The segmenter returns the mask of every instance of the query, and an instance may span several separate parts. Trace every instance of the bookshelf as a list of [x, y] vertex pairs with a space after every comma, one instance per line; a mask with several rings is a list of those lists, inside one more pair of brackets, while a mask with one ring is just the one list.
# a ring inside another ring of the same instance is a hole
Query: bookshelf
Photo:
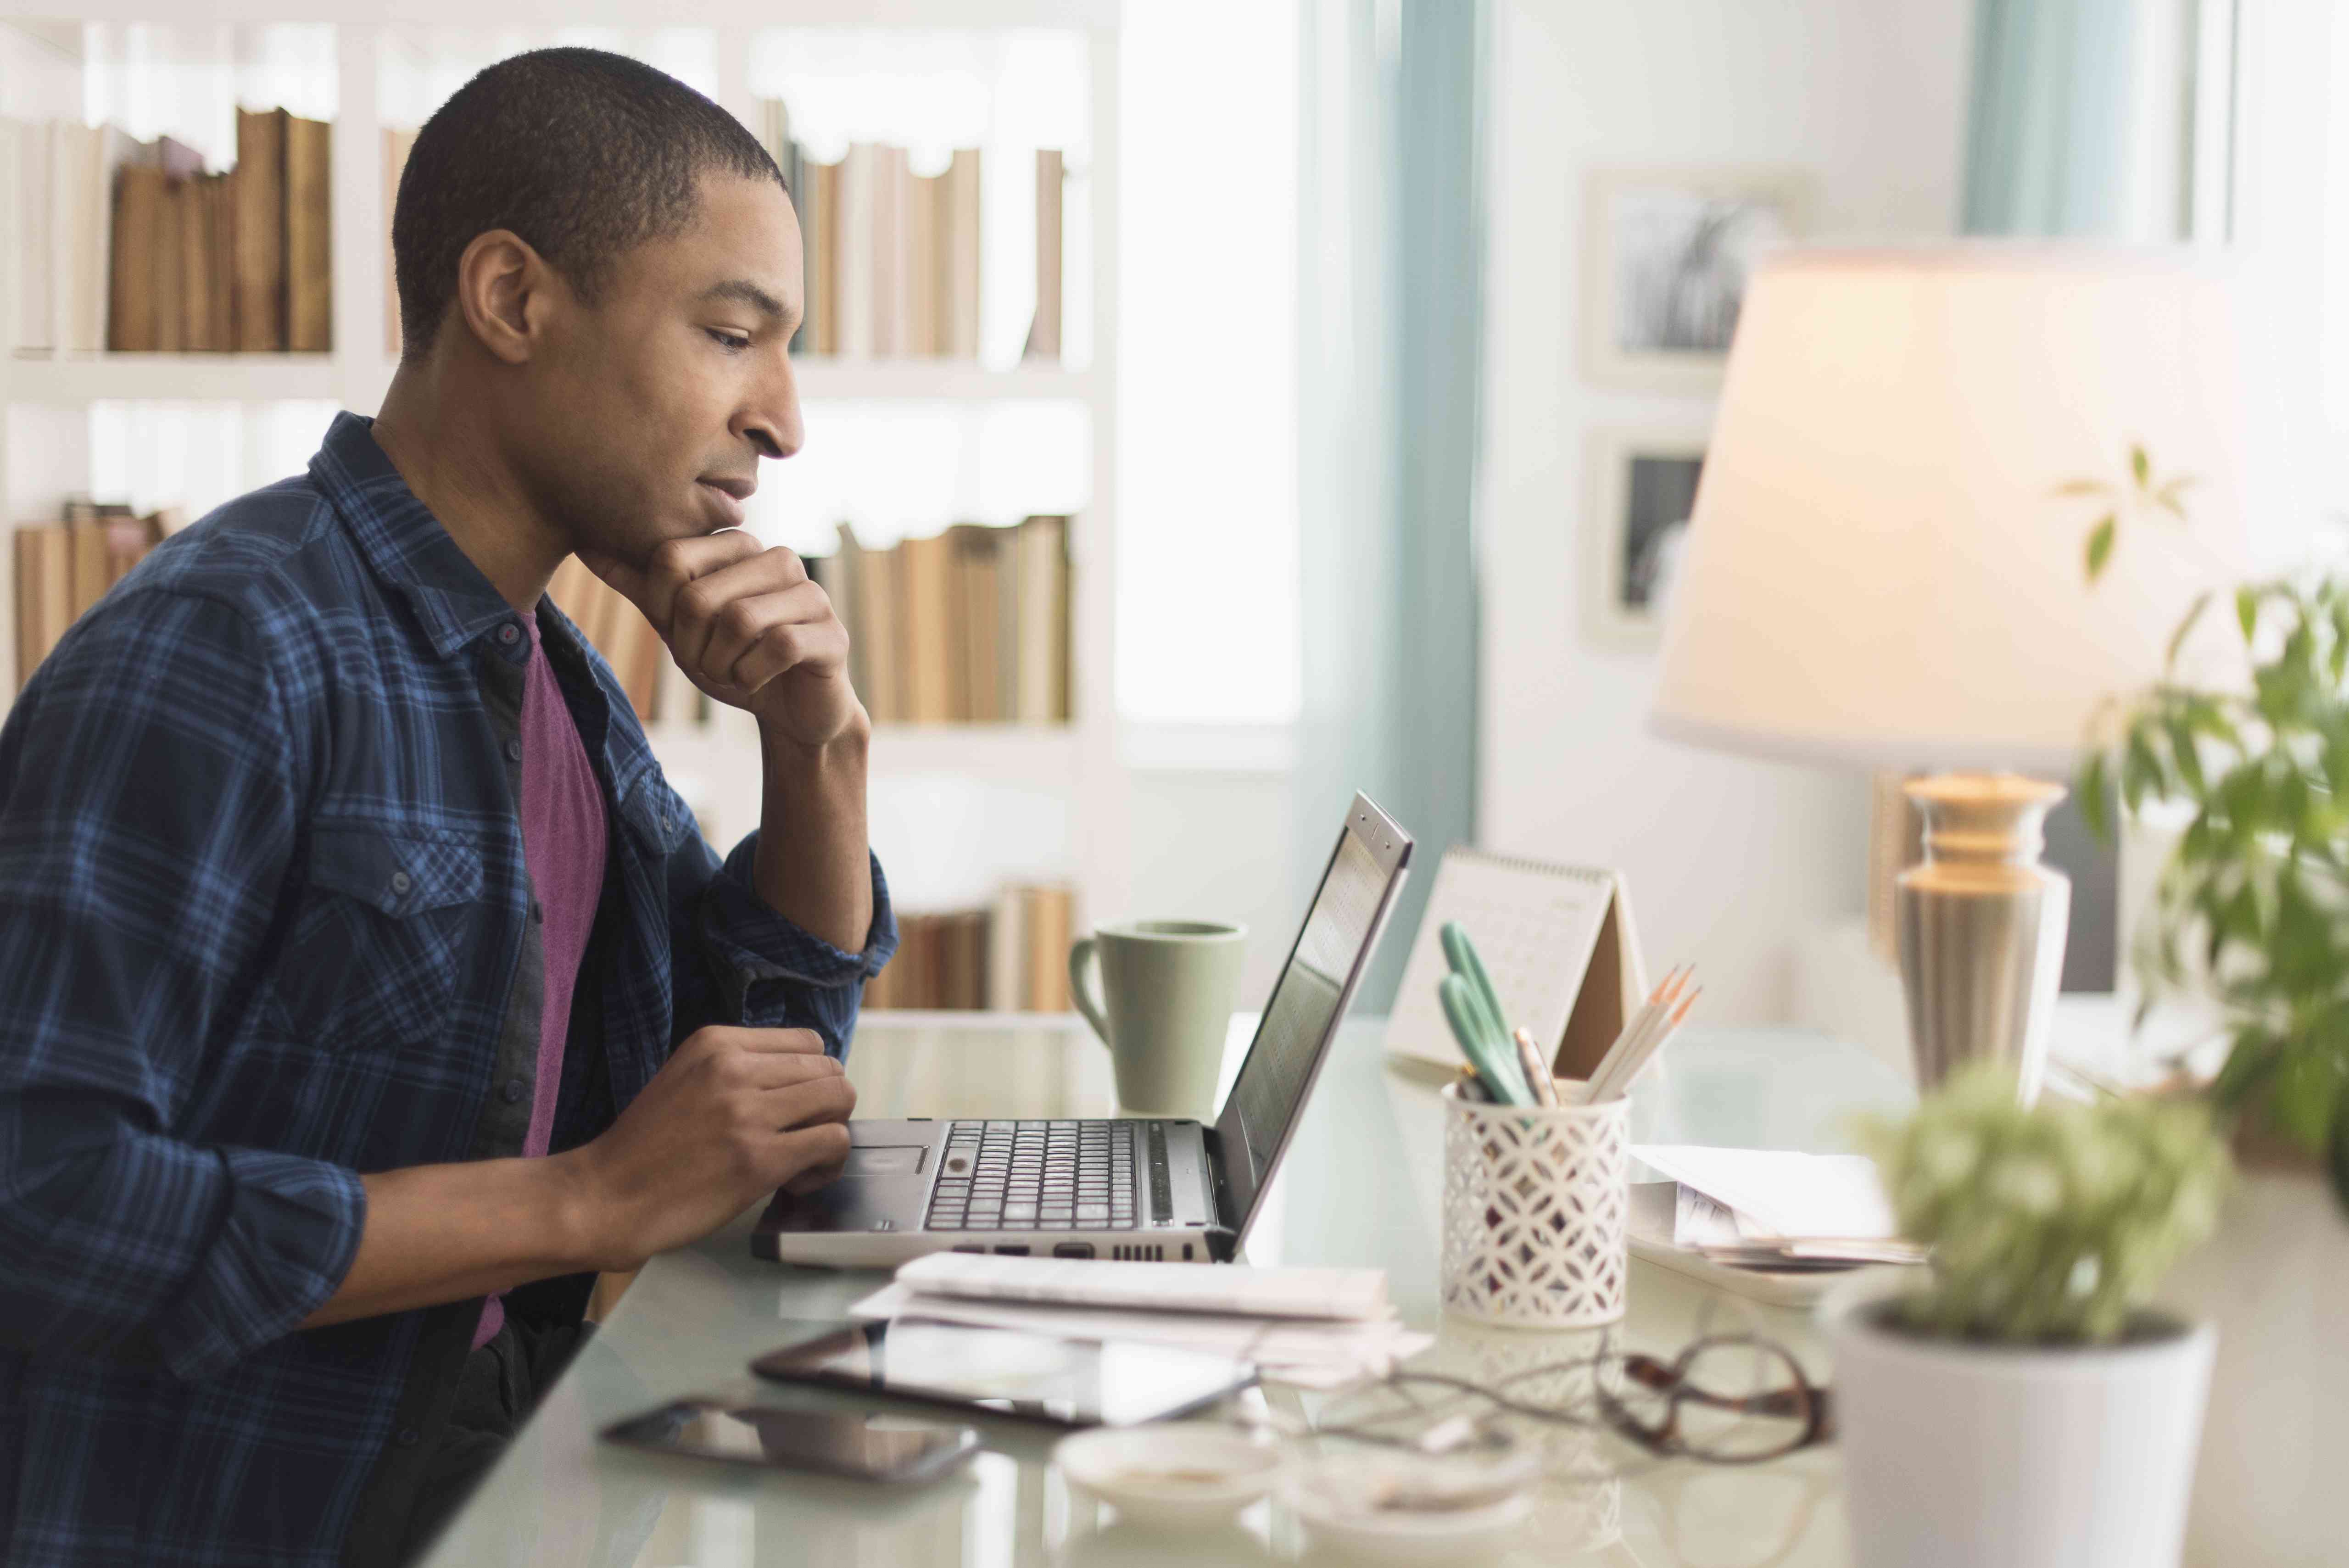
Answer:
[[[122, 66], [117, 52], [135, 33], [147, 59], [184, 41], [192, 67], [214, 66], [271, 24], [305, 26], [328, 42], [326, 73], [303, 112], [331, 117], [332, 350], [323, 354], [0, 354], [0, 493], [10, 522], [54, 519], [64, 497], [93, 489], [91, 407], [100, 404], [239, 405], [329, 404], [372, 413], [393, 375], [382, 318], [388, 288], [382, 130], [419, 118], [388, 88], [444, 48], [472, 63], [552, 43], [585, 43], [662, 59], [631, 44], [657, 34], [711, 67], [700, 86], [759, 135], [765, 88], [753, 76], [781, 37], [821, 31], [920, 47], [925, 37], [1072, 36], [1081, 57], [1082, 146], [1069, 160], [1087, 200], [1069, 211], [1088, 274], [1067, 288], [1072, 363], [799, 357], [794, 364], [812, 428], [824, 408], [982, 410], [1050, 404], [1081, 411], [1086, 487], [1071, 524], [1071, 723], [1063, 725], [882, 725], [874, 741], [874, 832], [907, 909], [984, 902], [988, 879], [1064, 880], [1076, 887], [1079, 923], [1124, 909], [1131, 886], [1132, 804], [1116, 749], [1112, 678], [1116, 422], [1118, 0], [716, 0], [695, 8], [693, 28], [674, 28], [648, 0], [409, 0], [394, 25], [352, 25], [352, 7], [325, 0], [0, 0], [0, 112], [17, 119], [96, 118], [87, 81]], [[666, 769], [727, 843], [758, 822], [758, 738], [749, 717], [722, 708], [708, 725], [667, 716], [649, 731]], [[0, 550], [0, 616], [15, 617], [14, 552]], [[228, 62], [243, 100], [253, 74], [241, 56]], [[767, 469], [767, 484], [791, 485], [789, 462]], [[942, 819], [963, 824], [962, 842], [935, 830]], [[926, 532], [961, 519], [943, 513], [909, 531]]]

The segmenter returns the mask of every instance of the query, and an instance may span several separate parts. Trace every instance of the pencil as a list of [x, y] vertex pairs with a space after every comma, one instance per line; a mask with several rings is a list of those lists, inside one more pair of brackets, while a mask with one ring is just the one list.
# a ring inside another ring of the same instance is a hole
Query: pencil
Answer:
[[1634, 1055], [1619, 1066], [1606, 1091], [1606, 1098], [1615, 1098], [1627, 1094], [1641, 1072], [1678, 1032], [1702, 990], [1700, 986], [1674, 1008], [1666, 1023], [1643, 1043]]
[[1662, 1008], [1668, 988], [1673, 985], [1680, 972], [1677, 968], [1651, 991], [1648, 998], [1633, 1014], [1589, 1077], [1590, 1098], [1596, 1099], [1625, 1054], [1651, 1026]]

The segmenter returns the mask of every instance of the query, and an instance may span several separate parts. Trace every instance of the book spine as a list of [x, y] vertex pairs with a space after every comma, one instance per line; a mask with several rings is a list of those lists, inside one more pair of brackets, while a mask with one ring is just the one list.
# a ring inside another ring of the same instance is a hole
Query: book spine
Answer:
[[1036, 158], [1036, 310], [1025, 357], [1057, 362], [1061, 355], [1061, 291], [1063, 157], [1059, 150], [1040, 149]]
[[286, 347], [296, 352], [328, 352], [332, 346], [331, 191], [331, 123], [288, 116], [285, 119], [285, 283], [287, 300]]
[[282, 110], [237, 110], [237, 207], [235, 220], [235, 324], [238, 349], [249, 352], [281, 352], [286, 347], [285, 224], [286, 114]]

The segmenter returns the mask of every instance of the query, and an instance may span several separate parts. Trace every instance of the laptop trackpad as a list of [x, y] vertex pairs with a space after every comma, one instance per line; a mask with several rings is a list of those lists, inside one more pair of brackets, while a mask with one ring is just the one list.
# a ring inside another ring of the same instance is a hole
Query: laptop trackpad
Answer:
[[922, 1171], [928, 1146], [924, 1144], [899, 1146], [874, 1146], [858, 1145], [852, 1148], [841, 1173], [844, 1176], [918, 1175]]

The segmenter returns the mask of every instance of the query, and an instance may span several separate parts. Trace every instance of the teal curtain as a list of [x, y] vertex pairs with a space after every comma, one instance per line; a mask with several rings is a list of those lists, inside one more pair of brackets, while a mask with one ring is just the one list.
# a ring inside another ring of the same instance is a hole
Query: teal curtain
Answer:
[[1387, 1010], [1440, 853], [1475, 834], [1478, 694], [1475, 502], [1481, 381], [1482, 191], [1488, 14], [1485, 0], [1437, 5], [1374, 0], [1303, 0], [1303, 111], [1300, 139], [1300, 497], [1303, 666], [1295, 841], [1299, 897], [1311, 889], [1352, 791], [1366, 792], [1414, 833], [1421, 857], [1356, 1008]]
[[2204, 5], [2231, 5], [2233, 0], [1977, 0], [1962, 223], [1966, 233], [2158, 242], [2182, 238], [2193, 201], [2190, 180], [2197, 40]]

